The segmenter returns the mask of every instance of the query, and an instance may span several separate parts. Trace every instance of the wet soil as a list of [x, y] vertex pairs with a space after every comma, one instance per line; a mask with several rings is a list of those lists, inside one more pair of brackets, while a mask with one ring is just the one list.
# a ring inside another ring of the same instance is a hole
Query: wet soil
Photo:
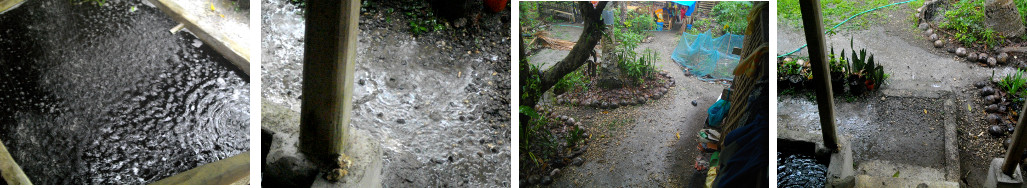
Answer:
[[[866, 48], [891, 76], [880, 92], [848, 103], [844, 98], [836, 98], [836, 116], [839, 120], [839, 133], [852, 132], [845, 127], [853, 122], [859, 125], [889, 124], [903, 126], [907, 125], [890, 123], [893, 118], [887, 118], [887, 121], [876, 121], [859, 114], [872, 115], [866, 112], [871, 109], [878, 111], [887, 110], [897, 114], [923, 114], [923, 110], [933, 113], [931, 103], [922, 104], [906, 107], [889, 105], [885, 106], [880, 103], [892, 103], [893, 96], [906, 96], [930, 93], [948, 93], [926, 102], [932, 102], [936, 100], [952, 100], [955, 104], [953, 109], [945, 109], [947, 116], [953, 116], [951, 120], [941, 121], [955, 121], [957, 132], [956, 146], [959, 154], [959, 176], [962, 186], [976, 187], [983, 184], [987, 169], [992, 158], [1002, 157], [1004, 150], [1001, 145], [1003, 138], [992, 138], [987, 132], [988, 125], [985, 120], [983, 101], [976, 92], [972, 84], [976, 82], [1015, 73], [1015, 69], [1009, 66], [1002, 66], [995, 68], [983, 67], [974, 63], [968, 63], [941, 48], [936, 48], [926, 40], [927, 36], [920, 30], [915, 28], [910, 17], [914, 10], [906, 4], [893, 9], [882, 9], [884, 18], [873, 20], [871, 27], [865, 30], [842, 31], [827, 37], [828, 45], [833, 45], [837, 50], [844, 49], [849, 50], [850, 37], [856, 49]], [[800, 99], [796, 96], [780, 96], [778, 105], [779, 113], [779, 127], [802, 130], [819, 131], [817, 118], [815, 105], [808, 99]], [[783, 54], [791, 51], [804, 44], [805, 39], [800, 28], [784, 26], [778, 29], [778, 53]], [[911, 121], [908, 125], [923, 126], [936, 124], [937, 118], [932, 115], [925, 121]], [[881, 135], [872, 142], [881, 142], [896, 139], [907, 135]], [[859, 158], [870, 156], [854, 150], [856, 163], [867, 160]], [[914, 134], [928, 134], [930, 129], [916, 128]], [[927, 159], [942, 157], [941, 150], [934, 150], [938, 157], [923, 155]], [[812, 121], [792, 122], [788, 119], [811, 119]], [[807, 57], [806, 48], [795, 54]], [[863, 141], [854, 138], [852, 144], [856, 145]], [[907, 119], [903, 116], [893, 116], [902, 119]], [[914, 106], [924, 106], [920, 110]], [[933, 168], [937, 164], [927, 164]], [[915, 97], [911, 100], [922, 100]]]
[[[667, 71], [677, 84], [661, 98], [638, 106], [630, 106], [607, 110], [590, 107], [577, 107], [554, 105], [555, 101], [551, 93], [540, 103], [552, 106], [551, 110], [556, 114], [569, 116], [584, 123], [584, 127], [591, 136], [587, 142], [587, 151], [583, 155], [584, 165], [564, 168], [550, 186], [557, 187], [577, 187], [586, 186], [609, 187], [701, 187], [706, 171], [698, 172], [692, 166], [699, 154], [696, 149], [697, 141], [695, 135], [704, 125], [707, 108], [717, 100], [726, 85], [701, 81], [693, 76], [685, 76], [682, 66], [671, 60], [670, 56], [677, 45], [679, 35], [673, 32], [651, 32], [654, 36], [653, 42], [641, 44], [636, 51], [640, 52], [649, 47], [660, 54], [656, 64], [660, 70]], [[564, 57], [566, 53], [543, 48], [531, 57], [531, 63], [550, 66]], [[557, 36], [576, 36], [569, 33], [581, 33], [581, 28], [556, 26], [549, 32]], [[527, 178], [522, 173], [519, 178]], [[694, 100], [698, 106], [691, 105]], [[526, 162], [522, 156], [521, 161]]]
[[[368, 130], [373, 138], [379, 140], [384, 151], [384, 185], [401, 187], [430, 186], [445, 187], [496, 187], [509, 185], [510, 169], [510, 61], [509, 12], [472, 14], [478, 20], [471, 20], [462, 29], [447, 25], [446, 30], [417, 35], [410, 32], [409, 19], [403, 11], [411, 3], [425, 3], [403, 1], [364, 4], [359, 27], [352, 127], [359, 129]], [[303, 21], [295, 6], [283, 0], [263, 0], [263, 82], [266, 88], [261, 95], [274, 105], [281, 105], [298, 112], [301, 95]]]
[[249, 83], [244, 73], [188, 32], [168, 33], [168, 29], [177, 24], [153, 6], [141, 1], [108, 1], [102, 6], [74, 3], [70, 1], [27, 1], [24, 5], [0, 16], [0, 74], [0, 136], [33, 183], [40, 184], [145, 184], [249, 150]]

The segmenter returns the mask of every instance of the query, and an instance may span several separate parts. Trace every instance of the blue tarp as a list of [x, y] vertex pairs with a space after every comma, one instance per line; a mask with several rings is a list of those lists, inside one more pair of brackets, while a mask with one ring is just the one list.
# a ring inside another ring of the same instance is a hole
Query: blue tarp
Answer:
[[685, 16], [691, 16], [695, 9], [696, 1], [672, 1], [675, 3], [680, 5], [687, 6], [688, 8], [685, 13]]

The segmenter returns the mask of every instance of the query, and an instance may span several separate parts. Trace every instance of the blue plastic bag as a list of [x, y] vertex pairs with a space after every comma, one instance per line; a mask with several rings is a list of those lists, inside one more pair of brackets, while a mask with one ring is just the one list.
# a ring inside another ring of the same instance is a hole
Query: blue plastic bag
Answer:
[[707, 125], [713, 127], [720, 127], [721, 122], [728, 111], [730, 106], [730, 102], [720, 99], [715, 103], [707, 109], [708, 114]]

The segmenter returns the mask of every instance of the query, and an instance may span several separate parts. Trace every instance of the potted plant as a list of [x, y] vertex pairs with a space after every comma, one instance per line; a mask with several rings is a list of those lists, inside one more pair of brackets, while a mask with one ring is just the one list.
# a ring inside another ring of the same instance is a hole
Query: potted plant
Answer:
[[830, 75], [831, 77], [832, 89], [835, 93], [839, 93], [844, 92], [845, 88], [845, 81], [847, 76], [846, 71], [848, 63], [844, 56], [835, 53], [833, 46], [832, 45], [828, 59], [829, 58]]

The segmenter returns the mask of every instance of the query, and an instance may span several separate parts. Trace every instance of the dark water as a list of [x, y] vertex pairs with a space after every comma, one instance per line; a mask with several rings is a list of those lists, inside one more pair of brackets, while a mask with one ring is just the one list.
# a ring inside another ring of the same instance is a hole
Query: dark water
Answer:
[[817, 159], [806, 155], [798, 154], [785, 155], [779, 152], [777, 161], [778, 169], [778, 182], [777, 186], [782, 188], [789, 187], [824, 187], [826, 182], [827, 173], [827, 169], [826, 165], [818, 163]]
[[221, 159], [249, 150], [248, 81], [244, 73], [186, 31], [173, 34], [166, 31], [177, 24], [162, 12], [139, 1], [108, 0], [102, 7], [90, 4], [76, 4], [68, 0], [29, 1], [19, 8], [0, 15], [0, 137], [32, 181], [37, 184], [145, 184]]

